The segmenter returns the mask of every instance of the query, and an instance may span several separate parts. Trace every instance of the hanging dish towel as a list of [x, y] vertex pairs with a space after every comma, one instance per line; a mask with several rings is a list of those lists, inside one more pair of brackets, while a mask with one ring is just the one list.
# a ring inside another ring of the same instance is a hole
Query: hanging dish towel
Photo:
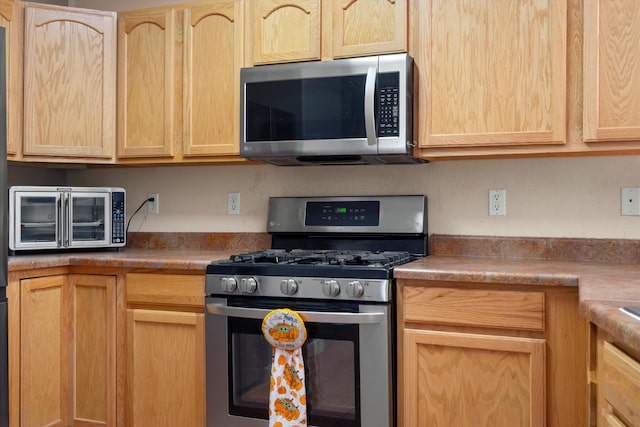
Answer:
[[304, 366], [303, 356], [301, 348], [306, 339], [306, 329], [303, 321], [297, 313], [288, 309], [275, 309], [265, 316], [262, 325], [262, 332], [266, 339], [273, 347], [270, 387], [269, 406], [269, 427], [301, 427], [307, 425], [306, 397]]

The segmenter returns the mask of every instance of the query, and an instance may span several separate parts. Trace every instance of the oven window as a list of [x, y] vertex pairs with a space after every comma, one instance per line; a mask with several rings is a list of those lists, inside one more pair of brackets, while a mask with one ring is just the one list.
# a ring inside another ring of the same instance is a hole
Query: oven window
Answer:
[[[359, 375], [357, 364], [359, 357], [358, 326], [354, 325], [306, 323], [308, 337], [303, 349], [305, 365], [308, 421], [308, 425], [360, 426]], [[261, 331], [261, 320], [249, 319], [229, 318], [229, 333], [230, 337], [229, 356], [229, 377], [230, 414], [248, 417], [268, 419], [269, 384], [271, 361], [271, 347], [265, 340]]]

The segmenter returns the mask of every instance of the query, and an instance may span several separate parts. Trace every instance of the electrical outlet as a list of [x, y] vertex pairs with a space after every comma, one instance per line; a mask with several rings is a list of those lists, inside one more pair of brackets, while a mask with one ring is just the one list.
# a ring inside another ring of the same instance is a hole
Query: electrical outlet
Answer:
[[621, 215], [626, 216], [636, 216], [640, 215], [640, 188], [633, 188], [625, 187], [621, 189]]
[[148, 198], [152, 198], [155, 200], [147, 202], [147, 213], [153, 215], [158, 215], [159, 213], [159, 193], [148, 193]]
[[240, 193], [238, 192], [229, 192], [228, 195], [228, 212], [226, 212], [230, 215], [239, 215], [240, 213]]
[[506, 216], [506, 189], [489, 189], [489, 216]]

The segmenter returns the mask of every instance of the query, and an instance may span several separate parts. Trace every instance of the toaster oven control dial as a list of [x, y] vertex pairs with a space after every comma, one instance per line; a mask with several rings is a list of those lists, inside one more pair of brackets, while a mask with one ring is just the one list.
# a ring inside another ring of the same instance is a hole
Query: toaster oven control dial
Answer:
[[255, 278], [242, 278], [240, 281], [240, 285], [239, 285], [241, 293], [250, 294], [254, 293], [257, 289], [257, 282]]
[[356, 280], [348, 283], [347, 288], [347, 293], [350, 297], [354, 298], [358, 298], [364, 295], [364, 287], [360, 281]]
[[280, 289], [283, 294], [288, 295], [293, 295], [297, 292], [298, 288], [298, 284], [295, 279], [283, 279], [280, 285]]
[[222, 278], [221, 278], [220, 282], [223, 292], [229, 293], [233, 293], [236, 290], [237, 286], [237, 282], [235, 278], [233, 277], [224, 277]]
[[337, 296], [340, 292], [340, 288], [339, 283], [335, 280], [329, 280], [324, 282], [323, 281], [322, 288], [323, 294], [328, 297], [333, 297]]

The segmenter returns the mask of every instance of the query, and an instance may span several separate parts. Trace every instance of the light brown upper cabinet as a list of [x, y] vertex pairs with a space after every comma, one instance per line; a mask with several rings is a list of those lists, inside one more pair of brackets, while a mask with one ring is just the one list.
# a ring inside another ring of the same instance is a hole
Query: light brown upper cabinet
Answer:
[[[330, 9], [332, 26], [322, 25], [328, 41], [324, 45], [332, 42], [332, 56], [336, 58], [400, 52], [407, 52], [407, 0], [325, 0], [322, 7]], [[327, 15], [324, 11], [323, 17]]]
[[258, 0], [246, 2], [249, 20], [246, 39], [251, 47], [251, 57], [249, 62], [253, 64], [261, 64], [315, 60], [320, 60], [321, 18], [321, 0]]
[[118, 82], [118, 115], [119, 119], [118, 146], [119, 163], [214, 161], [238, 158], [239, 148], [239, 73], [243, 56], [241, 3], [233, 0], [215, 0], [210, 1], [120, 13], [118, 20]]
[[43, 158], [48, 161], [87, 162], [112, 162], [115, 154], [116, 17], [115, 13], [46, 5], [34, 3], [24, 3], [24, 154], [25, 160]]
[[246, 2], [248, 21], [246, 40], [250, 46], [247, 62], [254, 65], [261, 64], [291, 62], [388, 53], [407, 51], [407, 4], [405, 0], [257, 0]]
[[640, 141], [640, 30], [640, 2], [632, 0], [591, 0], [584, 3], [584, 141]]
[[227, 155], [239, 155], [239, 71], [242, 65], [243, 48], [242, 19], [242, 9], [239, 3], [232, 0], [220, 0], [184, 9], [184, 61], [185, 65], [183, 83], [184, 93], [183, 97], [184, 109], [183, 144], [185, 156]]
[[10, 160], [20, 158], [22, 151], [22, 44], [21, 11], [20, 3], [14, 0], [0, 0], [0, 26], [5, 28], [6, 43], [5, 47], [6, 51], [6, 72], [7, 132], [7, 156]]
[[147, 10], [119, 13], [118, 23], [118, 157], [169, 157], [173, 155], [177, 139], [176, 130], [180, 105], [176, 96], [176, 88], [179, 83], [178, 54], [180, 47], [178, 43], [176, 23], [176, 11], [171, 8], [156, 8]]
[[567, 0], [545, 0], [533, 2], [528, 0], [494, 1], [432, 0], [410, 2], [410, 41], [409, 52], [415, 59], [418, 86], [416, 96], [417, 106], [415, 138], [421, 148], [448, 147], [481, 147], [544, 144], [563, 144], [565, 140], [567, 73]]

